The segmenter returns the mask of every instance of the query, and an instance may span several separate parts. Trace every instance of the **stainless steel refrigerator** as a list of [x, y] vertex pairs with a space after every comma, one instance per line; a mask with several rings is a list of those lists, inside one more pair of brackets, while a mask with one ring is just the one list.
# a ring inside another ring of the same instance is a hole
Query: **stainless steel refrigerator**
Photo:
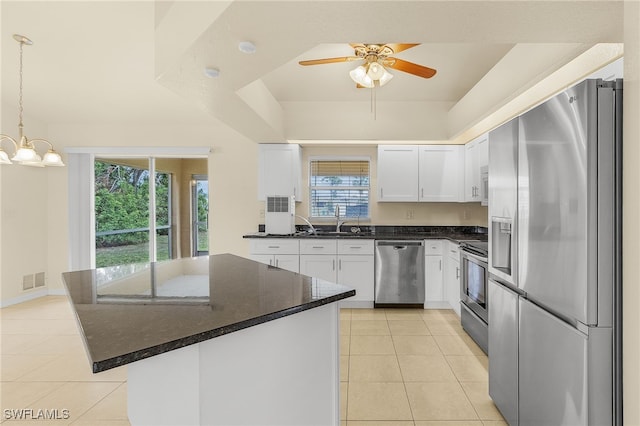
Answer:
[[586, 80], [489, 133], [489, 233], [489, 392], [510, 425], [608, 425], [621, 423], [620, 295], [621, 199], [621, 127], [622, 81]]

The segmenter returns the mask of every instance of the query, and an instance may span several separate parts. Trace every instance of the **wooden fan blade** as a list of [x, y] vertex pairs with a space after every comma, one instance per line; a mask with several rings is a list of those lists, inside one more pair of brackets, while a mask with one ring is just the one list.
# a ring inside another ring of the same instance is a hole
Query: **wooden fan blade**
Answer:
[[358, 60], [363, 59], [358, 57], [352, 56], [344, 57], [328, 58], [311, 60], [299, 61], [299, 64], [304, 66], [331, 63], [346, 62]]
[[381, 50], [385, 47], [388, 47], [393, 50], [393, 53], [397, 53], [419, 45], [421, 43], [388, 43], [383, 46]]
[[425, 78], [431, 78], [436, 74], [436, 70], [434, 69], [396, 58], [388, 58], [383, 62], [383, 66], [415, 75]]

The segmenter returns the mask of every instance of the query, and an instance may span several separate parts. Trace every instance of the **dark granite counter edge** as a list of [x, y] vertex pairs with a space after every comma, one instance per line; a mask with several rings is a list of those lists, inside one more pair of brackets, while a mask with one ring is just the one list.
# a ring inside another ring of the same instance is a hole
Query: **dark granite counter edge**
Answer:
[[[361, 232], [359, 233], [334, 235], [328, 234], [319, 235], [306, 233], [307, 226], [296, 225], [297, 233], [290, 235], [280, 235], [266, 234], [264, 225], [259, 225], [257, 232], [245, 234], [243, 238], [251, 239], [270, 238], [279, 238], [288, 239], [292, 238], [301, 239], [352, 239], [393, 240], [391, 239], [404, 240], [441, 239], [447, 239], [456, 243], [465, 240], [476, 240], [487, 241], [488, 237], [488, 231], [486, 227], [478, 226], [400, 226], [375, 225], [360, 226]], [[330, 231], [335, 229], [335, 226], [319, 225], [315, 229], [322, 231]]]
[[217, 337], [271, 321], [341, 300], [356, 295], [355, 289], [347, 292], [342, 293], [306, 303], [302, 305], [295, 306], [279, 311], [227, 325], [211, 330], [182, 338], [111, 358], [97, 361], [91, 360], [93, 373], [97, 373], [124, 365], [187, 346], [209, 340]]

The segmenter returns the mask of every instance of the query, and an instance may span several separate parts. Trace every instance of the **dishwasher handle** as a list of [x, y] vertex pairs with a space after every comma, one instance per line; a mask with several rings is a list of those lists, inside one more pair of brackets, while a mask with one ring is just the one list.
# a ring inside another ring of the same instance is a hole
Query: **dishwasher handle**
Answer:
[[410, 241], [412, 240], [402, 241], [381, 240], [375, 242], [375, 246], [393, 246], [393, 248], [397, 250], [400, 249], [405, 249], [409, 247], [417, 247], [424, 246], [424, 241]]

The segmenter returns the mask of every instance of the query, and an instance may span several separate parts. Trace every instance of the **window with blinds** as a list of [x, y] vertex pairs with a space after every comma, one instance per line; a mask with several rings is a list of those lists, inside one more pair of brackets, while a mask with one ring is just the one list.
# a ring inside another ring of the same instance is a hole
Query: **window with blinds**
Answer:
[[369, 160], [310, 160], [310, 217], [335, 217], [336, 206], [340, 207], [340, 217], [363, 218], [369, 218], [370, 164]]

